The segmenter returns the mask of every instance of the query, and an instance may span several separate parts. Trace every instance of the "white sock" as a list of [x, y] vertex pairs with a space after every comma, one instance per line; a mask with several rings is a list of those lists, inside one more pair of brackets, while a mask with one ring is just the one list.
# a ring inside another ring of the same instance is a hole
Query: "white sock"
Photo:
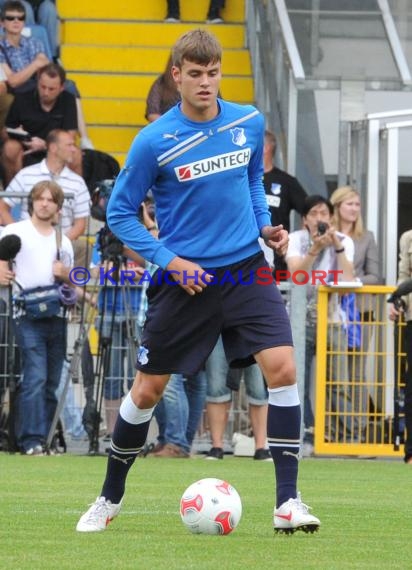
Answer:
[[127, 422], [131, 424], [136, 425], [144, 423], [150, 420], [154, 411], [154, 407], [147, 409], [142, 410], [137, 407], [132, 400], [131, 393], [129, 392], [121, 404], [119, 412], [122, 418]]
[[285, 407], [298, 406], [300, 403], [297, 385], [295, 382], [295, 384], [281, 387], [277, 388], [268, 389], [268, 403], [280, 407]]

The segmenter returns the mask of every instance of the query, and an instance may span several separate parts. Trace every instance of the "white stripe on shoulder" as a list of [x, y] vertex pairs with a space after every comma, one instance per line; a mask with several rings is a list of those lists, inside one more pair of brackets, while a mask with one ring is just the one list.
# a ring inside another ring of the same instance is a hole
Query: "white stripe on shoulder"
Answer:
[[247, 115], [228, 124], [218, 128], [217, 130], [218, 132], [222, 132], [234, 126], [242, 123], [250, 119], [259, 114], [259, 110], [255, 110]]
[[[200, 132], [170, 149], [157, 158], [159, 166], [163, 166], [203, 142], [210, 137]], [[259, 110], [254, 110], [254, 111], [245, 116], [217, 129], [217, 133], [222, 132], [246, 121], [259, 114]]]
[[167, 164], [179, 156], [183, 154], [189, 150], [197, 146], [209, 138], [207, 135], [203, 135], [199, 140], [199, 138], [196, 140], [192, 142], [192, 144], [186, 146], [182, 149], [179, 150], [172, 155], [171, 155], [160, 162], [159, 161], [159, 166], [163, 166]]
[[173, 153], [182, 147], [190, 143], [205, 134], [201, 131], [176, 145], [161, 155], [157, 158], [158, 162], [162, 161], [162, 160], [170, 154]]

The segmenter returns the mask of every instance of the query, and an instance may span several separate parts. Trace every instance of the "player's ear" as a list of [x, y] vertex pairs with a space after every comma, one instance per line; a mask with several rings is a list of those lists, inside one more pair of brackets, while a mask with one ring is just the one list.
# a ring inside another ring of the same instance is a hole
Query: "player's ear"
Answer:
[[180, 68], [176, 66], [172, 66], [171, 72], [173, 80], [174, 80], [178, 88], [180, 86], [181, 80], [181, 70]]

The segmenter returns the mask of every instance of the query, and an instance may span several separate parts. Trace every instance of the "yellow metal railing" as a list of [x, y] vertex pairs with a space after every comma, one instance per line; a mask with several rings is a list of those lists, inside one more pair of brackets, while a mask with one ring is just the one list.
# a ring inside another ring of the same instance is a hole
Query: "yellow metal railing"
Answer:
[[[354, 289], [348, 289], [320, 286], [319, 291], [316, 354], [315, 393], [315, 432], [314, 449], [316, 454], [388, 456], [401, 456], [403, 452], [402, 445], [396, 450], [393, 445], [397, 434], [394, 430], [395, 388], [401, 393], [404, 387], [405, 359], [403, 348], [404, 322], [394, 323], [388, 319], [387, 297], [395, 288], [386, 286], [365, 286]], [[332, 318], [330, 307], [341, 300], [341, 295], [356, 292], [356, 304], [361, 316], [352, 325], [360, 325], [360, 339], [356, 348], [349, 348], [347, 329]], [[400, 413], [400, 425], [403, 426], [403, 413]]]

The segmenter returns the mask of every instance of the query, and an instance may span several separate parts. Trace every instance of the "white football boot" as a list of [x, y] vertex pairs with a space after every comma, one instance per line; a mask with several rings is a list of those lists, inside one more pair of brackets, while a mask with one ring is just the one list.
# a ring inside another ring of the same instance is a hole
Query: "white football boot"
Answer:
[[87, 512], [82, 515], [77, 524], [76, 529], [79, 532], [97, 532], [105, 530], [108, 524], [119, 514], [121, 507], [121, 502], [118, 504], [114, 504], [110, 501], [105, 499], [105, 497], [97, 497], [96, 501], [91, 505]]
[[310, 507], [305, 504], [301, 501], [300, 493], [298, 493], [298, 498], [292, 498], [282, 504], [279, 508], [274, 510], [274, 528], [275, 532], [282, 533], [291, 534], [299, 530], [308, 533], [314, 533], [319, 529], [320, 523], [319, 519], [309, 513]]

